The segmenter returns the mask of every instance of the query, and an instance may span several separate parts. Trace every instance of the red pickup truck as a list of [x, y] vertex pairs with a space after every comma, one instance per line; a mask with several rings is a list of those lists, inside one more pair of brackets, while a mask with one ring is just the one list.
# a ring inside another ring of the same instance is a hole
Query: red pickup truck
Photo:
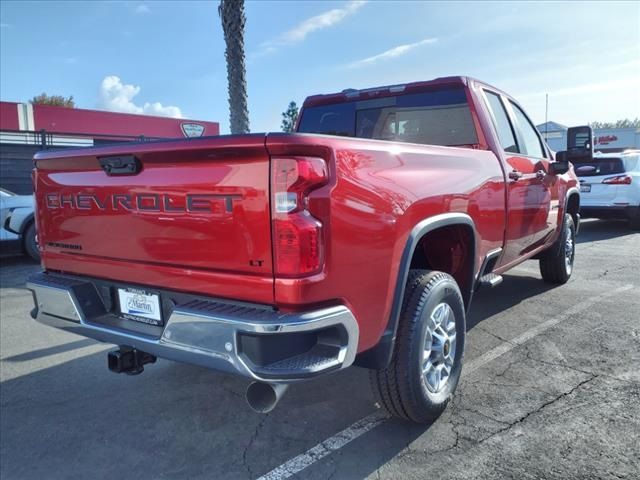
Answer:
[[[465, 340], [465, 317], [477, 288], [499, 284], [503, 272], [530, 258], [538, 259], [543, 280], [561, 284], [571, 276], [579, 220], [579, 188], [568, 155], [590, 148], [588, 140], [555, 158], [519, 104], [501, 90], [467, 77], [447, 77], [429, 81], [310, 97], [304, 102], [296, 132], [226, 136], [134, 143], [36, 154], [34, 176], [38, 238], [44, 271], [29, 278], [36, 306], [31, 315], [42, 323], [119, 346], [107, 356], [110, 370], [134, 375], [159, 357], [195, 364], [253, 379], [246, 397], [256, 411], [271, 411], [288, 385], [357, 364], [371, 369], [372, 384], [382, 406], [392, 415], [428, 423], [443, 411], [460, 378]], [[591, 139], [588, 129], [573, 136]]]

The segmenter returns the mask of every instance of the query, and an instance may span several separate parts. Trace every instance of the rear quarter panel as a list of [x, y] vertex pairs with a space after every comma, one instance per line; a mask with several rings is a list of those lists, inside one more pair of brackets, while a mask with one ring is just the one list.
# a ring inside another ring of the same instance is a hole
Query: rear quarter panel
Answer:
[[326, 262], [324, 270], [320, 274], [304, 279], [275, 279], [275, 300], [280, 307], [294, 310], [308, 304], [340, 301], [352, 309], [360, 325], [359, 351], [364, 351], [377, 343], [388, 322], [402, 253], [412, 228], [423, 219], [447, 212], [467, 213], [473, 219], [477, 231], [476, 260], [477, 267], [489, 250], [502, 246], [505, 218], [504, 175], [499, 163], [494, 154], [486, 150], [430, 146], [314, 135], [297, 134], [286, 136], [274, 135], [267, 138], [267, 148], [272, 156], [292, 154], [324, 155], [329, 161], [333, 182], [312, 194], [322, 207], [321, 218], [325, 224]]

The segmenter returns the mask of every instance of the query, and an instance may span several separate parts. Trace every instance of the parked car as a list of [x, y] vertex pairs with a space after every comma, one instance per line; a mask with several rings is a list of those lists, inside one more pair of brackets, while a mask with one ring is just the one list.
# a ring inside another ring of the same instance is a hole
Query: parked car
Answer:
[[630, 227], [636, 230], [640, 230], [640, 150], [630, 150], [620, 153], [596, 154], [590, 161], [576, 163], [575, 170], [580, 182], [582, 197], [580, 212], [583, 217], [607, 219], [613, 218], [626, 219]]
[[34, 218], [34, 202], [33, 195], [18, 195], [0, 187], [0, 239], [3, 253], [19, 253], [24, 252], [37, 261], [41, 260], [36, 240], [36, 232]]
[[356, 364], [371, 369], [372, 384], [382, 406], [393, 416], [429, 423], [442, 412], [459, 382], [465, 343], [465, 321], [475, 290], [500, 284], [503, 273], [528, 259], [538, 259], [543, 281], [565, 284], [572, 273], [579, 218], [579, 184], [568, 159], [580, 149], [557, 153], [556, 160], [521, 106], [506, 93], [479, 81], [461, 77], [309, 97], [304, 103], [296, 133], [221, 136], [38, 153], [35, 157], [36, 201], [44, 270], [28, 279], [37, 305], [31, 315], [44, 324], [121, 346], [107, 355], [111, 371], [136, 375], [159, 356], [253, 378], [246, 398], [255, 411], [269, 412], [289, 385]]

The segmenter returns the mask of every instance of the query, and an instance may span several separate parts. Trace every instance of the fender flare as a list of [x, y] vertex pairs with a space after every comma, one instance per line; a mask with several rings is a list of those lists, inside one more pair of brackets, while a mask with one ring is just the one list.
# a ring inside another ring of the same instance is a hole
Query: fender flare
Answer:
[[574, 222], [576, 231], [576, 235], [578, 234], [580, 223], [580, 213], [579, 215], [581, 197], [580, 196], [580, 191], [577, 187], [573, 186], [568, 189], [565, 194], [564, 209], [563, 214], [567, 212], [568, 208], [569, 201], [571, 196], [576, 195], [578, 199], [578, 210], [576, 213], [576, 217], [574, 217]]
[[580, 190], [575, 186], [568, 188], [564, 195], [564, 201], [558, 203], [563, 207], [558, 218], [558, 223], [556, 231], [554, 234], [552, 243], [545, 249], [531, 257], [533, 259], [539, 259], [549, 251], [555, 252], [562, 247], [558, 244], [560, 235], [564, 220], [564, 214], [567, 213], [570, 198], [575, 195], [578, 199], [578, 211], [573, 218], [575, 230], [575, 234], [578, 235], [580, 224], [580, 216], [579, 212], [580, 202]]
[[469, 280], [470, 291], [467, 301], [467, 309], [470, 302], [475, 283], [476, 261], [476, 251], [477, 233], [474, 222], [470, 216], [464, 213], [444, 213], [423, 220], [414, 226], [408, 236], [402, 255], [398, 271], [391, 310], [386, 327], [378, 343], [372, 348], [358, 355], [354, 364], [362, 367], [379, 369], [387, 366], [390, 362], [393, 351], [407, 280], [413, 255], [421, 239], [430, 232], [446, 226], [465, 226], [471, 230], [473, 240], [471, 252], [473, 263], [471, 274]]

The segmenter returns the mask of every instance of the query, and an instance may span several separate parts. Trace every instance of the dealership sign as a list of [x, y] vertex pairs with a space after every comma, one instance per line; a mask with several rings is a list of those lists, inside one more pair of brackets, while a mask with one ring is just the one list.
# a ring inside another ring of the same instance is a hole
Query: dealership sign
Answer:
[[618, 137], [615, 135], [604, 135], [595, 138], [595, 144], [598, 145], [607, 145], [618, 140]]
[[182, 123], [181, 126], [182, 131], [185, 137], [199, 137], [203, 135], [205, 129], [204, 125], [199, 124], [195, 123]]

